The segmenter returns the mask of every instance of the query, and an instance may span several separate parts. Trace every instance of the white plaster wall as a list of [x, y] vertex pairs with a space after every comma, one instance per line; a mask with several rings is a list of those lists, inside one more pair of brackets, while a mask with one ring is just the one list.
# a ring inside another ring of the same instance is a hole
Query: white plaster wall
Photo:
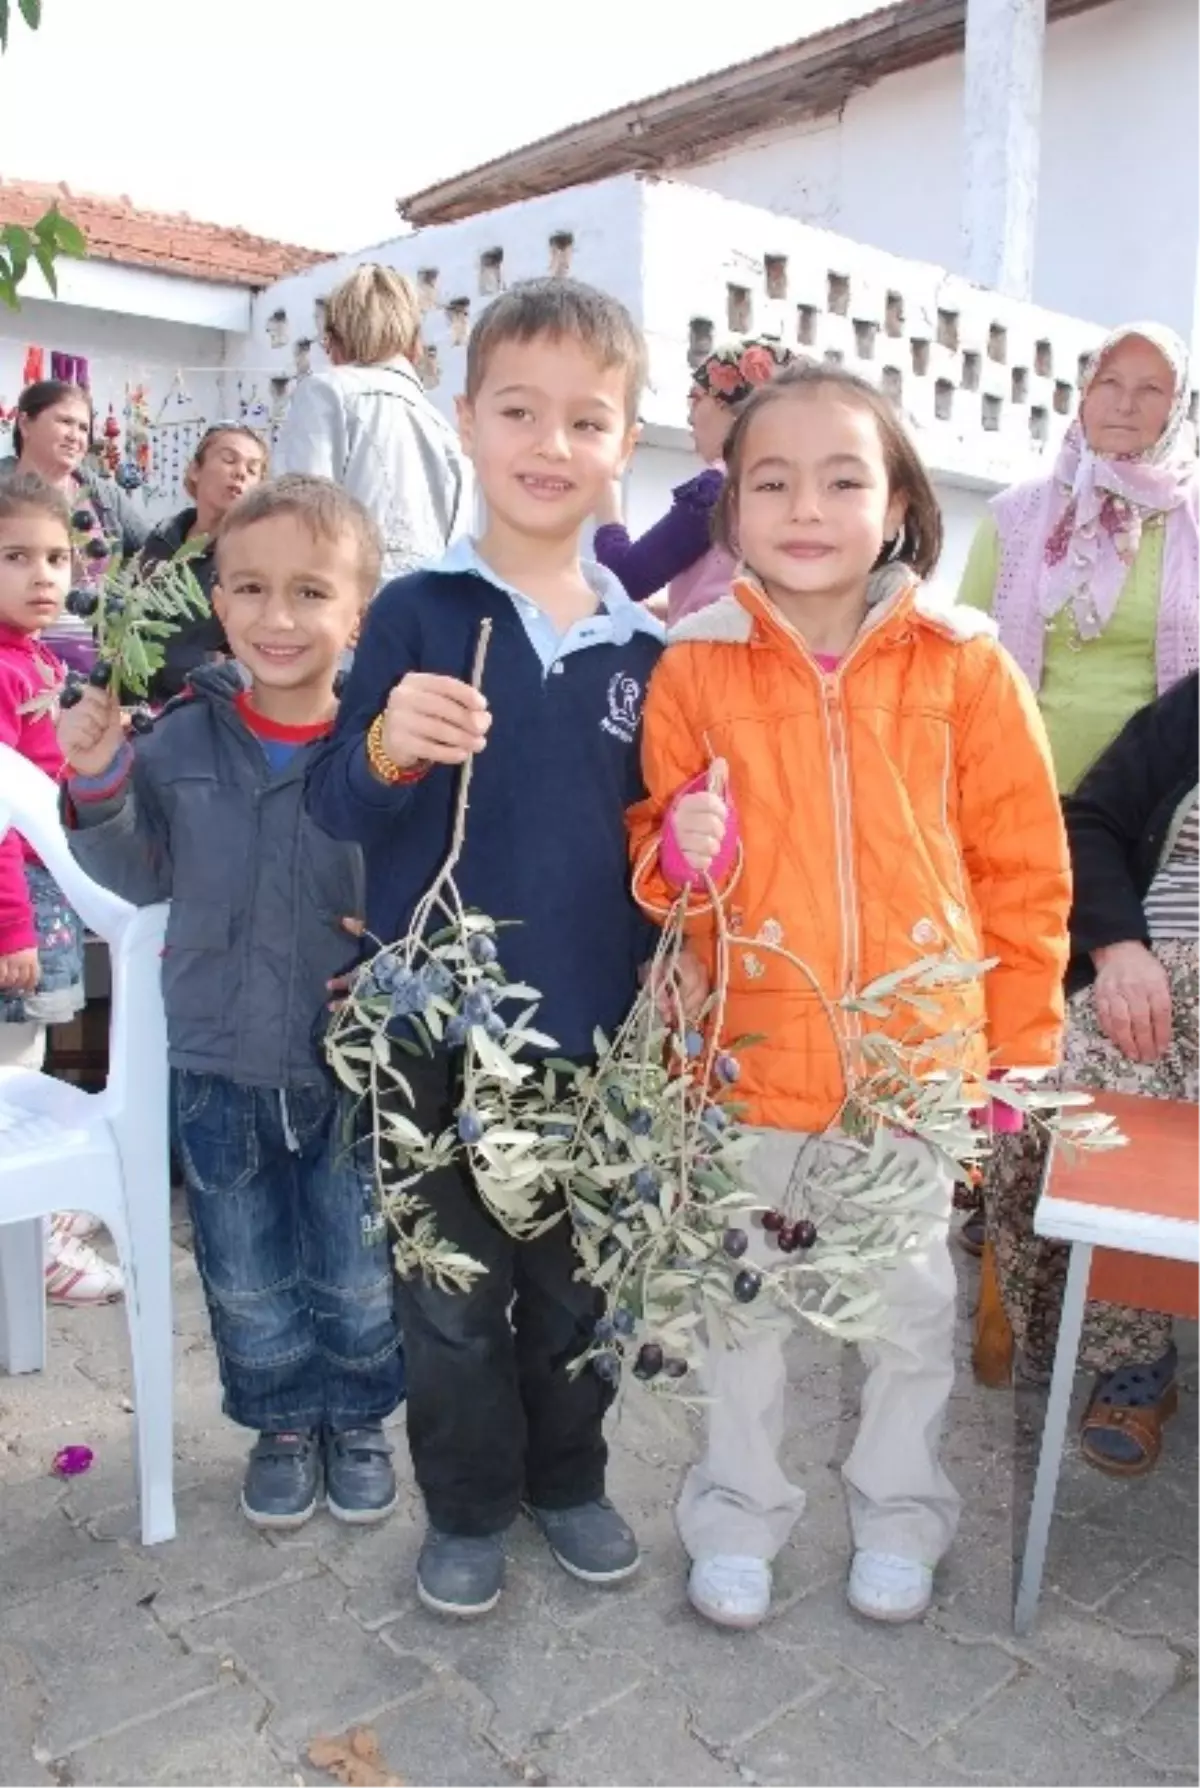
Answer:
[[[547, 272], [550, 235], [563, 230], [573, 237], [571, 272], [622, 297], [645, 331], [650, 353], [650, 380], [641, 417], [654, 435], [685, 430], [690, 323], [706, 317], [717, 339], [729, 333], [729, 286], [749, 293], [752, 325], [817, 358], [835, 358], [868, 378], [895, 388], [935, 474], [996, 485], [1033, 473], [1053, 451], [1074, 409], [1079, 358], [1097, 342], [1099, 326], [983, 291], [931, 264], [891, 255], [871, 246], [705, 190], [698, 185], [625, 176], [408, 235], [279, 283], [255, 300], [252, 333], [237, 347], [241, 361], [284, 394], [301, 366], [322, 366], [315, 304], [366, 254], [416, 276], [437, 269], [424, 322], [424, 338], [437, 354], [437, 378], [430, 395], [448, 416], [464, 383], [466, 330], [490, 296], [481, 289], [481, 255], [502, 248], [505, 282]], [[786, 257], [786, 295], [771, 295], [764, 262], [768, 254]], [[468, 312], [455, 323], [455, 301], [465, 301]]]
[[[1195, 0], [1110, 0], [1110, 4], [1048, 28], [1044, 75], [1042, 155], [1033, 299], [1039, 304], [1110, 325], [1140, 316], [1156, 316], [1191, 338], [1196, 324], [1197, 248], [1200, 184], [1196, 152], [1198, 93], [1198, 14]], [[962, 269], [963, 58], [959, 55], [889, 77], [851, 97], [839, 117], [788, 129], [709, 162], [673, 171], [674, 177], [829, 228], [891, 252]]]
[[[228, 339], [222, 331], [107, 310], [101, 311], [25, 296], [19, 312], [0, 311], [0, 406], [8, 415], [20, 394], [26, 352], [30, 345], [44, 348], [45, 376], [50, 377], [53, 350], [88, 358], [98, 429], [102, 428], [111, 407], [124, 430], [128, 389], [141, 383], [147, 387], [151, 417], [184, 425], [179, 431], [181, 447], [190, 436], [185, 427], [193, 420], [197, 426], [238, 413], [236, 380], [227, 388], [223, 368]], [[166, 453], [161, 487], [134, 498], [152, 515], [170, 513], [186, 500], [171, 475], [173, 454]], [[0, 426], [0, 452], [10, 452], [10, 423]], [[186, 399], [179, 403], [174, 375], [182, 368]]]
[[[689, 322], [698, 317], [712, 322], [717, 340], [730, 332], [729, 287], [749, 293], [752, 326], [817, 359], [834, 357], [852, 371], [894, 390], [933, 472], [995, 485], [1033, 474], [1054, 451], [1074, 409], [1080, 357], [1095, 345], [1101, 330], [1092, 322], [1054, 313], [978, 288], [934, 265], [891, 255], [865, 244], [680, 182], [646, 182], [644, 188], [642, 324], [650, 344], [652, 385], [644, 406], [648, 422], [665, 427], [682, 427], [690, 375], [687, 357]], [[785, 258], [785, 296], [771, 296], [765, 263], [769, 254]], [[581, 191], [602, 195], [604, 186]]]
[[940, 563], [931, 580], [932, 588], [952, 595], [957, 591], [975, 532], [986, 514], [988, 498], [992, 493], [988, 490], [958, 486], [943, 479], [935, 479], [935, 489], [941, 507], [944, 531], [944, 542]]
[[[491, 298], [481, 267], [481, 256], [496, 249], [503, 250], [502, 277], [505, 285], [553, 272], [551, 237], [570, 235], [569, 273], [619, 297], [638, 315], [640, 310], [642, 205], [640, 184], [625, 178], [595, 188], [572, 189], [452, 224], [413, 231], [282, 280], [255, 298], [250, 333], [235, 350], [236, 358], [292, 380], [305, 362], [315, 371], [328, 364], [318, 344], [320, 326], [315, 307], [358, 263], [373, 261], [396, 268], [417, 280], [423, 270], [437, 270], [436, 286], [430, 289], [423, 339], [437, 354], [437, 376], [429, 396], [449, 416], [465, 381], [465, 331]], [[283, 341], [277, 346], [271, 332], [272, 316], [283, 311]], [[468, 308], [460, 325], [453, 320], [447, 307], [465, 299]]]

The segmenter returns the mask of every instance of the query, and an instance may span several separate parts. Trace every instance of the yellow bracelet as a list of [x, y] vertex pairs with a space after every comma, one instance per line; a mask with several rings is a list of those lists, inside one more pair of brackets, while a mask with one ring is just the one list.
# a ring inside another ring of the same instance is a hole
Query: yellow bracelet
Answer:
[[382, 712], [373, 721], [366, 735], [366, 753], [368, 764], [373, 774], [381, 781], [390, 785], [400, 785], [419, 781], [431, 767], [428, 761], [422, 760], [407, 770], [396, 764], [387, 753], [382, 742], [384, 719]]

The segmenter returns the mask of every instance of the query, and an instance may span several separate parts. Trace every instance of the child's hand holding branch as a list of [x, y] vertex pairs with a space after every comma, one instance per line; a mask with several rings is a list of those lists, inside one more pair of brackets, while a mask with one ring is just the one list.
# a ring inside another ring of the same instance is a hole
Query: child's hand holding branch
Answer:
[[119, 701], [115, 690], [87, 686], [76, 704], [60, 713], [57, 730], [58, 742], [71, 770], [81, 776], [99, 776], [107, 770], [120, 750], [125, 738]]
[[492, 717], [483, 694], [463, 681], [440, 675], [410, 672], [391, 690], [385, 711], [381, 743], [389, 759], [401, 769], [409, 770], [422, 763], [461, 765], [484, 747]]
[[706, 788], [683, 795], [672, 809], [671, 822], [676, 845], [690, 868], [702, 874], [710, 869], [720, 853], [727, 834], [729, 810], [726, 798], [727, 766], [723, 760], [715, 760], [711, 767]]

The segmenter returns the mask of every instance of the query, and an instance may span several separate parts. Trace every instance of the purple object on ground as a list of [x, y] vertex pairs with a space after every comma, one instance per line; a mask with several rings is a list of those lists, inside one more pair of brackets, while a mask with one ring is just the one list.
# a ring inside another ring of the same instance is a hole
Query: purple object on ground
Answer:
[[93, 1450], [84, 1445], [70, 1445], [60, 1450], [55, 1456], [53, 1463], [53, 1470], [56, 1476], [71, 1477], [85, 1473], [90, 1469], [94, 1461]]

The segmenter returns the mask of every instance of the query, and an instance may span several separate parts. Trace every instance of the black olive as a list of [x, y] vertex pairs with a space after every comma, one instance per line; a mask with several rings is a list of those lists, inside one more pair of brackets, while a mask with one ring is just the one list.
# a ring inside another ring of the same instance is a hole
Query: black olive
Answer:
[[756, 1298], [762, 1287], [762, 1275], [753, 1269], [745, 1269], [737, 1274], [733, 1284], [734, 1297], [741, 1303], [748, 1304]]

